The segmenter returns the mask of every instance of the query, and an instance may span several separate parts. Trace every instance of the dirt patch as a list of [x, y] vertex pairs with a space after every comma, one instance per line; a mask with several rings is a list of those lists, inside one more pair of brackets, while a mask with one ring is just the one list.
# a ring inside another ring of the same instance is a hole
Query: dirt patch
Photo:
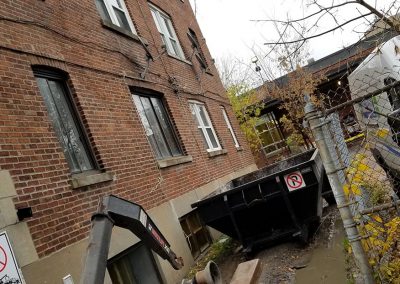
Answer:
[[[261, 260], [262, 270], [258, 283], [273, 284], [300, 283], [345, 283], [346, 275], [344, 267], [343, 238], [343, 231], [339, 216], [337, 209], [334, 206], [325, 208], [321, 224], [309, 245], [304, 246], [292, 241], [279, 243], [264, 249], [255, 254], [252, 258], [258, 258]], [[240, 251], [220, 260], [218, 263], [224, 282], [229, 283], [237, 266], [241, 262], [246, 261], [246, 256]], [[333, 278], [327, 269], [332, 270]], [[333, 249], [334, 253], [330, 253], [328, 249]], [[330, 261], [329, 269], [325, 265]], [[333, 266], [339, 267], [339, 269], [334, 268], [330, 269]], [[338, 278], [344, 280], [338, 282]], [[314, 280], [319, 278], [319, 282]], [[300, 273], [303, 269], [304, 273]], [[334, 249], [332, 245], [336, 246]]]

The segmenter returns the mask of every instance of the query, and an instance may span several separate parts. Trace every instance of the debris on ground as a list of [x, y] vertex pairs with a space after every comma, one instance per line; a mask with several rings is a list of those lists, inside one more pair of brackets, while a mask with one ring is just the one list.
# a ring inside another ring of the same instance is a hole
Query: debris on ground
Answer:
[[[309, 244], [305, 246], [293, 241], [289, 240], [272, 245], [261, 250], [250, 258], [260, 258], [262, 270], [258, 283], [269, 284], [277, 284], [308, 283], [297, 279], [296, 272], [306, 269], [312, 260], [315, 250], [322, 250], [331, 245], [331, 240], [336, 234], [335, 230], [343, 230], [338, 221], [340, 218], [337, 209], [331, 206], [324, 209], [324, 212], [321, 224], [317, 230], [315, 235]], [[233, 248], [230, 255], [220, 258], [217, 263], [221, 272], [224, 283], [229, 283], [239, 263], [248, 260], [248, 256], [243, 252]], [[344, 263], [343, 240], [340, 240], [340, 251], [343, 255], [343, 259], [338, 261], [343, 261], [343, 271], [338, 272], [339, 276], [346, 280], [346, 273], [344, 267]], [[330, 278], [322, 274], [322, 276], [318, 275], [319, 278], [323, 277]], [[324, 281], [324, 283], [333, 283], [328, 281]]]

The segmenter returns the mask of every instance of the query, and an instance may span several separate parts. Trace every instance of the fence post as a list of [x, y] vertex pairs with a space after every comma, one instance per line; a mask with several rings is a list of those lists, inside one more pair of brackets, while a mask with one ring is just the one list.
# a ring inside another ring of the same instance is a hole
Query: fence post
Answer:
[[340, 214], [341, 218], [343, 222], [347, 237], [351, 245], [355, 260], [355, 261], [361, 272], [365, 284], [371, 284], [375, 283], [370, 266], [369, 267], [368, 259], [363, 249], [360, 236], [352, 215], [351, 210], [343, 189], [344, 184], [342, 183], [338, 173], [341, 171], [344, 175], [343, 170], [338, 168], [338, 163], [336, 162], [334, 157], [338, 158], [334, 150], [332, 139], [329, 139], [327, 133], [329, 133], [328, 124], [329, 122], [321, 119], [322, 115], [320, 111], [318, 111], [313, 103], [310, 99], [308, 93], [305, 96], [307, 102], [305, 108], [305, 118], [312, 132], [329, 180]]

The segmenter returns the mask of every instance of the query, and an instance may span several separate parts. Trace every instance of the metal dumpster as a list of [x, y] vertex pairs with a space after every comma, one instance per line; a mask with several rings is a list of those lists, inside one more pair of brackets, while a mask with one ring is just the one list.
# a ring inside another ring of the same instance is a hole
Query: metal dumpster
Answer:
[[196, 208], [205, 224], [241, 242], [244, 248], [249, 252], [256, 246], [280, 238], [290, 236], [297, 236], [305, 242], [308, 238], [310, 225], [319, 223], [322, 212], [322, 195], [330, 203], [335, 202], [317, 149], [302, 153], [235, 179], [225, 185], [196, 203], [192, 204], [192, 208]]

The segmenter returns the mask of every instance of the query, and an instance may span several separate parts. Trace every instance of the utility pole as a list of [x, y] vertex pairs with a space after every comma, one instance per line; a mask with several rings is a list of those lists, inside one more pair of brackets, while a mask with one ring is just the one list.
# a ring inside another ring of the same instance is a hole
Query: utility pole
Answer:
[[344, 185], [341, 181], [339, 174], [344, 174], [343, 169], [340, 169], [338, 161], [339, 157], [334, 149], [333, 139], [330, 137], [328, 125], [330, 121], [324, 120], [321, 112], [317, 110], [314, 104], [311, 100], [308, 94], [305, 94], [305, 98], [307, 102], [305, 108], [305, 119], [308, 123], [314, 137], [315, 142], [317, 146], [329, 180], [345, 230], [353, 252], [356, 263], [360, 270], [364, 281], [363, 283], [370, 284], [375, 283], [370, 266], [369, 267], [368, 258], [363, 249], [360, 236], [351, 212], [350, 205], [345, 195], [343, 188]]

